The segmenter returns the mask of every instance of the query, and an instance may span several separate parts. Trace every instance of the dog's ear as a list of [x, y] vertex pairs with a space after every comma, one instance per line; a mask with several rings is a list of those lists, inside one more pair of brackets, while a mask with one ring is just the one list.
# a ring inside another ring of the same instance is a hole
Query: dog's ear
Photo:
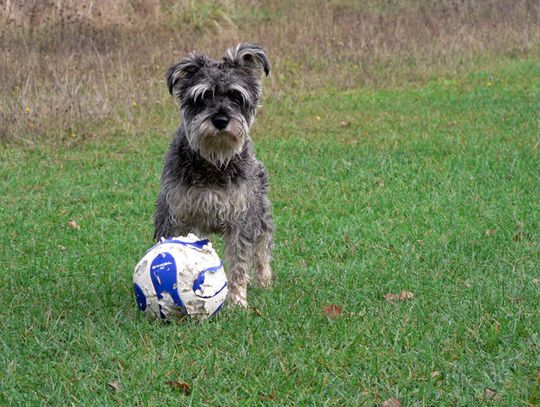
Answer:
[[185, 57], [179, 62], [169, 68], [166, 74], [166, 81], [170, 94], [178, 96], [183, 86], [206, 64], [207, 60], [205, 56], [194, 53], [192, 53]]
[[267, 76], [270, 71], [270, 66], [268, 57], [264, 50], [259, 45], [251, 43], [245, 42], [239, 44], [235, 47], [227, 49], [224, 60], [230, 64], [264, 71]]

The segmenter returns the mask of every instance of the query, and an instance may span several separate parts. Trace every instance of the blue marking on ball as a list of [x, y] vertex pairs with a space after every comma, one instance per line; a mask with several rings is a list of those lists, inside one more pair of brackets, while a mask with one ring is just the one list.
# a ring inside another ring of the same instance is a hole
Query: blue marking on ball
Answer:
[[146, 310], [147, 304], [146, 296], [145, 296], [143, 291], [135, 282], [134, 285], [134, 290], [137, 304], [140, 310], [144, 312]]
[[[157, 299], [162, 299], [164, 293], [168, 293], [171, 297], [178, 308], [185, 314], [187, 314], [185, 308], [179, 296], [177, 289], [177, 272], [176, 263], [174, 258], [169, 252], [164, 252], [156, 256], [152, 262], [150, 267], [151, 279], [157, 295]], [[162, 318], [166, 318], [161, 309], [161, 304], [160, 307], [160, 313]]]
[[190, 246], [195, 248], [201, 250], [209, 243], [208, 239], [199, 240], [194, 242], [188, 241], [184, 241], [177, 239], [167, 239], [159, 242], [154, 245], [149, 249], [145, 252], [148, 253], [155, 248], [163, 244], [178, 244], [186, 246]]
[[209, 318], [211, 318], [215, 315], [223, 308], [225, 301], [221, 303], [215, 311], [211, 314]]
[[199, 290], [204, 283], [205, 279], [205, 275], [207, 272], [214, 273], [219, 271], [223, 268], [223, 264], [221, 261], [220, 264], [216, 266], [210, 267], [203, 270], [199, 273], [193, 284], [192, 288], [196, 296], [200, 298], [211, 298], [220, 293], [227, 285], [227, 281], [217, 292], [210, 296], [204, 296], [196, 294], [196, 290]]

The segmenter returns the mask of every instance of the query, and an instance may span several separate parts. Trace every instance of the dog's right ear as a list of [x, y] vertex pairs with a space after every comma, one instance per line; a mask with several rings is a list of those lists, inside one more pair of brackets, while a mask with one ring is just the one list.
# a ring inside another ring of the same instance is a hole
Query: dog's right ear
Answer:
[[179, 62], [169, 68], [166, 74], [166, 80], [169, 91], [171, 95], [179, 96], [182, 89], [193, 76], [206, 64], [207, 60], [205, 56], [194, 53], [192, 53], [185, 57]]

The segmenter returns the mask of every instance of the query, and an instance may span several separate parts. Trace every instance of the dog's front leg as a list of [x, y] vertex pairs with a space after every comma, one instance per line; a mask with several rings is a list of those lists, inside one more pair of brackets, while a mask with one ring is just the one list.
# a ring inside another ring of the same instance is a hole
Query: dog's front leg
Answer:
[[229, 285], [228, 301], [232, 305], [238, 305], [243, 307], [247, 307], [247, 286], [249, 278], [249, 271], [252, 260], [251, 258], [252, 250], [252, 242], [247, 238], [238, 230], [234, 230], [225, 234], [225, 258], [228, 269], [227, 274]]
[[186, 233], [185, 229], [176, 219], [171, 212], [171, 209], [166, 200], [164, 192], [159, 194], [156, 206], [156, 210], [154, 216], [154, 225], [155, 229], [154, 236], [154, 240], [158, 241], [162, 238], [169, 238], [175, 236], [179, 236]]

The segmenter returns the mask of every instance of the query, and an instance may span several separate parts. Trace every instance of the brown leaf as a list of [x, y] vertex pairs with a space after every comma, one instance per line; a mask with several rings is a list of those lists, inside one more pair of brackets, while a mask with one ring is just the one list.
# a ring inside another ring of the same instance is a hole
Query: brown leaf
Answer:
[[112, 381], [106, 384], [116, 391], [119, 391], [121, 387], [121, 384], [119, 382], [115, 381]]
[[261, 317], [263, 314], [259, 309], [255, 308], [253, 308], [253, 311], [255, 315]]
[[391, 398], [386, 400], [381, 403], [381, 407], [400, 407], [401, 403], [400, 403], [399, 399], [393, 398]]
[[278, 397], [277, 396], [275, 392], [273, 392], [267, 395], [263, 394], [259, 395], [259, 400], [263, 401], [274, 400]]
[[68, 225], [71, 229], [78, 230], [80, 229], [80, 225], [75, 221], [73, 220], [68, 222]]
[[485, 235], [488, 236], [494, 236], [497, 232], [497, 230], [495, 229], [489, 229], [485, 231]]
[[440, 376], [441, 372], [439, 371], [434, 371], [431, 373], [431, 377], [433, 378], [437, 378], [436, 377]]
[[324, 308], [324, 312], [328, 317], [332, 318], [336, 318], [340, 316], [342, 312], [342, 308], [334, 304], [331, 304]]
[[191, 394], [191, 386], [188, 384], [184, 382], [178, 381], [168, 381], [164, 383], [174, 388], [187, 395]]
[[500, 324], [496, 319], [494, 322], [494, 327], [495, 333], [499, 333], [500, 331]]
[[402, 291], [399, 296], [399, 300], [409, 300], [414, 299], [414, 295], [412, 292], [408, 291]]
[[384, 298], [385, 300], [390, 301], [398, 300], [399, 296], [398, 294], [390, 293], [389, 293], [384, 296]]
[[351, 125], [351, 122], [349, 121], [341, 121], [340, 123], [340, 127], [347, 127]]
[[414, 299], [414, 295], [412, 292], [408, 291], [403, 291], [398, 294], [393, 293], [389, 293], [384, 296], [384, 299], [388, 301], [399, 301], [410, 300]]
[[496, 391], [489, 388], [486, 388], [484, 392], [484, 398], [487, 400], [496, 400], [500, 399], [500, 396]]

